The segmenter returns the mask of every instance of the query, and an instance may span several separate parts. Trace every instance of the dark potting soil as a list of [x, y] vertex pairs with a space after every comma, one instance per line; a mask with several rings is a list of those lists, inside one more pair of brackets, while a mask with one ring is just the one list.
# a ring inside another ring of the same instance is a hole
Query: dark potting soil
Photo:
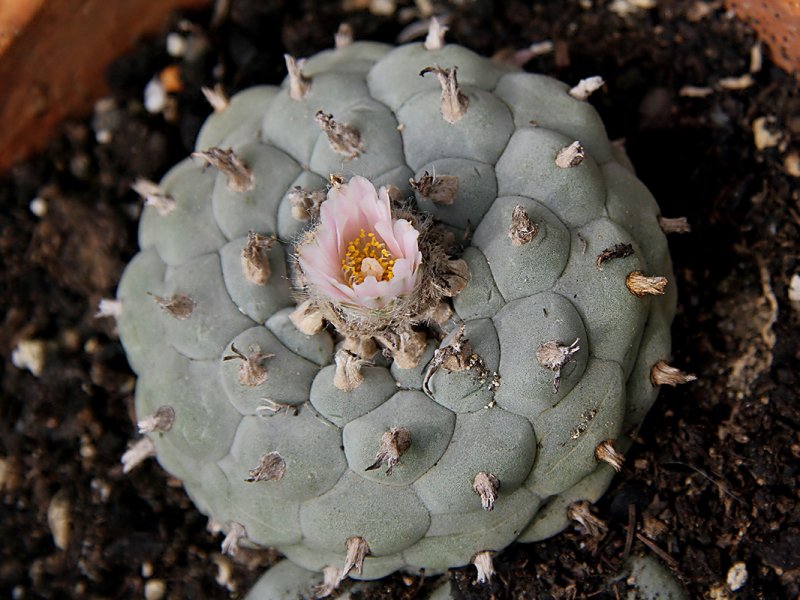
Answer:
[[[681, 302], [674, 327], [674, 364], [699, 376], [697, 383], [663, 390], [621, 472], [593, 512], [608, 528], [594, 537], [577, 526], [546, 542], [510, 547], [495, 559], [497, 575], [489, 585], [477, 585], [471, 566], [447, 574], [465, 598], [620, 598], [626, 594], [627, 580], [618, 576], [627, 555], [644, 552], [657, 556], [685, 584], [692, 598], [796, 598], [800, 592], [800, 510], [799, 307], [789, 300], [790, 279], [800, 268], [800, 168], [791, 162], [800, 148], [800, 95], [797, 80], [765, 61], [746, 81], [755, 35], [714, 1], [664, 0], [652, 9], [619, 14], [624, 2], [435, 2], [450, 19], [449, 39], [488, 55], [506, 55], [540, 41], [553, 40], [555, 51], [530, 59], [525, 68], [572, 82], [600, 73], [608, 84], [590, 99], [603, 116], [612, 139], [622, 138], [641, 178], [658, 198], [665, 217], [687, 216], [692, 233], [669, 236]], [[0, 419], [0, 594], [16, 598], [136, 598], [164, 587], [168, 598], [221, 598], [241, 596], [278, 554], [271, 551], [242, 551], [233, 559], [220, 555], [220, 538], [206, 531], [206, 519], [195, 510], [179, 484], [151, 461], [125, 476], [118, 461], [134, 433], [132, 406], [133, 377], [109, 319], [94, 318], [99, 299], [112, 297], [123, 265], [136, 251], [136, 216], [140, 202], [129, 187], [137, 176], [156, 179], [187, 154], [209, 108], [199, 89], [220, 82], [229, 94], [256, 83], [278, 83], [284, 75], [283, 52], [304, 57], [329, 46], [339, 23], [349, 21], [359, 38], [395, 42], [419, 16], [418, 5], [406, 0], [380, 16], [363, 9], [369, 2], [230, 0], [228, 12], [176, 16], [170, 29], [189, 41], [188, 53], [178, 59], [167, 54], [165, 38], [149, 40], [108, 70], [113, 102], [105, 104], [95, 117], [69, 122], [47, 150], [0, 178], [0, 304], [3, 316], [0, 350], [4, 359]], [[165, 114], [149, 114], [141, 104], [146, 83], [173, 64], [182, 82]], [[399, 574], [373, 584], [363, 598], [424, 598], [437, 582]], [[40, 375], [13, 366], [10, 356], [21, 340], [42, 340], [45, 357]], [[748, 581], [735, 595], [725, 586], [728, 572], [743, 561]], [[760, 150], [754, 142], [753, 124], [778, 137]], [[702, 95], [681, 89], [686, 86], [709, 87]]]

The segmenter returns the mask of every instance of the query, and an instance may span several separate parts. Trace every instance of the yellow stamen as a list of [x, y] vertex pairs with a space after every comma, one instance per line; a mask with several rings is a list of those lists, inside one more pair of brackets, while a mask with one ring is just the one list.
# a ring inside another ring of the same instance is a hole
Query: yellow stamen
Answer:
[[358, 236], [346, 245], [346, 252], [341, 262], [343, 275], [350, 285], [362, 283], [367, 276], [373, 276], [379, 281], [387, 281], [393, 279], [394, 258], [386, 248], [384, 243], [377, 238], [374, 232], [367, 232], [362, 228]]

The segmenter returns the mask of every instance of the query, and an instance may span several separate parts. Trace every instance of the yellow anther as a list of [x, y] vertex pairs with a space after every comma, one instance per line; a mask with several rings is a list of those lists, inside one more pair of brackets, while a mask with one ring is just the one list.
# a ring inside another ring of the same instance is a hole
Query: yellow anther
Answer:
[[362, 283], [366, 276], [373, 276], [380, 281], [386, 281], [392, 279], [394, 261], [392, 256], [374, 232], [366, 232], [362, 227], [358, 236], [346, 245], [346, 252], [341, 265], [343, 277], [352, 285]]

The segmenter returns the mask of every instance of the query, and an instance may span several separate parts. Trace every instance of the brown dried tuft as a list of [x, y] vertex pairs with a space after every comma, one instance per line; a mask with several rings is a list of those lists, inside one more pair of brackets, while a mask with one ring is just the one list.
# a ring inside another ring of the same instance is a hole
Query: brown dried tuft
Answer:
[[500, 485], [499, 479], [492, 473], [481, 471], [475, 477], [473, 483], [473, 490], [480, 496], [483, 509], [487, 511], [492, 511], [497, 498]]
[[638, 271], [633, 271], [626, 278], [626, 286], [630, 292], [638, 297], [643, 297], [647, 295], [663, 295], [668, 281], [664, 276], [646, 276], [642, 273]]
[[458, 177], [451, 175], [432, 175], [425, 171], [422, 177], [418, 180], [411, 178], [409, 181], [411, 188], [416, 191], [423, 197], [430, 200], [435, 204], [442, 205], [451, 205], [454, 203], [458, 189]]
[[539, 233], [539, 228], [537, 224], [531, 220], [524, 207], [520, 205], [516, 205], [513, 210], [512, 214], [511, 223], [509, 229], [509, 236], [513, 245], [520, 246], [528, 243]]
[[346, 349], [342, 348], [336, 352], [335, 357], [336, 368], [333, 382], [336, 388], [348, 392], [354, 390], [362, 384], [364, 380], [364, 376], [361, 371], [362, 367], [366, 361], [358, 355]]
[[633, 255], [634, 252], [632, 244], [626, 244], [618, 243], [602, 251], [596, 258], [596, 268], [601, 271], [602, 267], [602, 264], [609, 260], [620, 258], [624, 258]]
[[346, 23], [341, 23], [337, 31], [334, 36], [335, 48], [338, 50], [349, 46], [353, 43], [354, 37], [353, 27]]
[[564, 169], [576, 167], [582, 163], [585, 157], [585, 150], [579, 141], [575, 141], [571, 144], [561, 149], [557, 154], [555, 161], [557, 166]]
[[567, 515], [569, 519], [573, 520], [581, 525], [588, 535], [592, 537], [597, 537], [608, 531], [608, 526], [591, 512], [591, 505], [586, 499], [572, 503], [568, 508]]
[[173, 317], [179, 320], [187, 320], [191, 315], [196, 305], [194, 301], [188, 296], [184, 294], [175, 294], [169, 297], [165, 297], [149, 294], [162, 309]]
[[546, 342], [540, 345], [536, 352], [537, 360], [542, 367], [556, 372], [553, 382], [553, 392], [557, 393], [560, 385], [561, 371], [566, 364], [574, 359], [574, 354], [580, 350], [579, 341], [578, 337], [573, 343], [568, 346], [558, 341], [554, 340]]
[[241, 257], [243, 272], [246, 280], [255, 285], [265, 285], [268, 281], [271, 274], [271, 268], [269, 260], [269, 250], [276, 241], [274, 236], [266, 237], [251, 231], [248, 234], [248, 240], [242, 251]]
[[314, 335], [323, 329], [323, 315], [317, 306], [310, 300], [304, 300], [290, 315], [290, 319], [297, 329], [301, 332], [307, 335]]
[[249, 387], [255, 387], [262, 384], [267, 380], [268, 374], [267, 370], [263, 363], [266, 359], [274, 357], [274, 354], [270, 354], [262, 353], [260, 347], [256, 344], [249, 346], [249, 353], [246, 355], [238, 350], [232, 343], [231, 350], [234, 354], [223, 357], [223, 361], [234, 360], [242, 360], [238, 376], [240, 384]]
[[176, 207], [176, 202], [173, 197], [167, 194], [155, 183], [149, 180], [142, 178], [138, 178], [131, 187], [143, 200], [146, 206], [152, 206], [160, 217], [168, 216]]
[[307, 221], [317, 218], [320, 206], [326, 198], [326, 194], [325, 190], [307, 190], [299, 186], [295, 186], [288, 194], [287, 197], [291, 206], [291, 213], [293, 218], [299, 221]]
[[230, 528], [221, 545], [221, 549], [222, 553], [230, 556], [234, 556], [238, 553], [240, 540], [247, 538], [247, 533], [245, 527], [241, 524], [237, 522], [230, 522]]
[[249, 471], [249, 476], [244, 480], [249, 483], [264, 481], [277, 481], [283, 478], [286, 470], [286, 462], [277, 451], [273, 451], [262, 456], [258, 465]]
[[419, 74], [424, 77], [428, 73], [435, 73], [442, 88], [441, 101], [441, 113], [443, 117], [448, 123], [453, 124], [462, 119], [466, 113], [469, 103], [469, 99], [460, 89], [457, 79], [457, 67], [447, 68], [442, 68], [436, 66], [423, 69]]
[[152, 415], [138, 421], [137, 425], [139, 433], [164, 432], [170, 431], [175, 421], [175, 410], [170, 406], [160, 406]]
[[312, 84], [311, 80], [302, 73], [302, 67], [305, 61], [304, 59], [297, 60], [292, 56], [284, 53], [284, 57], [289, 77], [289, 94], [292, 100], [299, 101], [303, 100], [308, 93]]
[[473, 556], [472, 561], [471, 561], [477, 570], [476, 584], [488, 583], [495, 574], [495, 570], [493, 566], [492, 555], [491, 551], [482, 551]]
[[326, 135], [331, 147], [335, 152], [344, 156], [349, 159], [357, 158], [364, 150], [360, 132], [353, 126], [335, 121], [332, 114], [326, 113], [320, 110], [315, 114], [315, 120]]
[[370, 551], [369, 547], [365, 539], [359, 536], [352, 536], [346, 540], [345, 544], [346, 550], [346, 555], [344, 565], [339, 578], [340, 582], [349, 575], [350, 571], [354, 571], [360, 575], [362, 572], [364, 560], [367, 555]]
[[608, 463], [616, 472], [621, 472], [625, 459], [624, 455], [620, 454], [614, 447], [615, 440], [610, 439], [602, 442], [595, 448], [595, 458], [599, 461]]
[[669, 365], [666, 361], [660, 360], [653, 365], [650, 372], [650, 381], [654, 386], [669, 385], [674, 387], [678, 385], [694, 381], [698, 378], [695, 375], [686, 373], [676, 368]]
[[393, 470], [403, 453], [410, 447], [412, 442], [411, 433], [408, 429], [400, 427], [391, 427], [389, 431], [385, 432], [381, 437], [380, 446], [375, 458], [375, 462], [364, 470], [367, 471], [374, 470], [380, 468], [384, 463], [387, 466], [386, 475], [391, 476]]
[[243, 162], [241, 158], [230, 149], [224, 150], [217, 147], [212, 147], [205, 151], [192, 153], [192, 157], [201, 158], [227, 176], [228, 188], [235, 192], [240, 193], [251, 191], [255, 186], [255, 177], [251, 169]]
[[215, 113], [220, 113], [227, 109], [229, 104], [229, 100], [221, 84], [217, 83], [214, 88], [202, 87], [201, 91], [208, 102], [213, 108]]
[[665, 234], [676, 233], [690, 233], [691, 228], [686, 217], [667, 218], [660, 216], [658, 218], [658, 222], [661, 229]]

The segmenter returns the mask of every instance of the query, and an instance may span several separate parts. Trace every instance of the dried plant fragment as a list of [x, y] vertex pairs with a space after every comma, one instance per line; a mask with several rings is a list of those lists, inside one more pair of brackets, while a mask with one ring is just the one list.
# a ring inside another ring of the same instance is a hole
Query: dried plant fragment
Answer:
[[582, 500], [572, 503], [569, 507], [567, 513], [568, 518], [575, 521], [581, 525], [588, 535], [592, 537], [597, 537], [605, 533], [608, 529], [607, 525], [597, 517], [592, 514], [591, 509], [591, 505], [588, 501]]
[[488, 378], [489, 373], [482, 358], [473, 351], [469, 341], [463, 338], [465, 327], [463, 323], [442, 340], [440, 348], [436, 349], [432, 360], [424, 376], [422, 389], [429, 397], [433, 397], [433, 393], [430, 387], [430, 382], [436, 372], [441, 368], [451, 372], [456, 372], [473, 369], [476, 371], [477, 378], [482, 382]]
[[163, 297], [150, 294], [159, 306], [163, 310], [178, 320], [187, 320], [193, 312], [196, 305], [194, 301], [188, 296], [184, 294], [177, 294], [167, 297]]
[[147, 459], [156, 456], [156, 450], [154, 442], [148, 437], [143, 437], [138, 440], [122, 455], [121, 460], [123, 467], [123, 473], [127, 474]]
[[255, 285], [265, 285], [268, 281], [271, 274], [271, 268], [269, 260], [269, 250], [276, 240], [274, 236], [266, 237], [251, 231], [248, 234], [248, 239], [247, 243], [243, 249], [241, 257], [243, 272], [246, 280]]
[[262, 400], [261, 404], [256, 409], [256, 415], [259, 416], [264, 417], [266, 413], [273, 414], [281, 413], [285, 415], [296, 416], [299, 411], [298, 405], [294, 404], [277, 402], [269, 398]]
[[167, 216], [175, 210], [176, 206], [176, 202], [174, 198], [166, 193], [155, 183], [149, 180], [142, 178], [137, 178], [131, 188], [143, 199], [146, 206], [152, 206], [158, 215], [162, 217]]
[[382, 435], [379, 449], [376, 455], [376, 459], [374, 463], [366, 468], [365, 471], [375, 470], [379, 468], [385, 463], [387, 467], [386, 475], [391, 476], [394, 468], [402, 455], [411, 445], [411, 433], [408, 429], [400, 427], [392, 427]]
[[284, 53], [284, 57], [289, 77], [289, 94], [292, 100], [299, 101], [303, 100], [310, 90], [311, 84], [311, 79], [307, 78], [302, 72], [302, 68], [305, 61], [304, 59], [297, 60], [292, 56]]
[[445, 35], [449, 28], [448, 26], [442, 25], [436, 17], [432, 17], [430, 20], [427, 34], [424, 43], [425, 49], [429, 51], [437, 50], [443, 48], [445, 44]]
[[513, 210], [508, 234], [514, 246], [520, 246], [529, 243], [539, 233], [539, 227], [529, 216], [522, 205], [516, 205]]
[[500, 485], [499, 479], [492, 473], [481, 471], [475, 477], [473, 483], [473, 490], [480, 496], [483, 509], [487, 511], [492, 511], [496, 502]]
[[205, 86], [201, 88], [201, 90], [205, 98], [212, 107], [215, 113], [220, 113], [227, 109], [229, 104], [229, 100], [222, 87], [218, 82], [213, 89]]
[[670, 366], [666, 361], [660, 360], [651, 367], [650, 376], [651, 383], [655, 386], [666, 385], [675, 386], [691, 382], [697, 379], [695, 375], [684, 372], [677, 368]]
[[633, 255], [634, 251], [631, 244], [618, 243], [602, 251], [596, 258], [596, 267], [598, 270], [602, 270], [602, 264], [609, 260], [620, 258], [624, 258]]
[[247, 538], [247, 533], [245, 527], [241, 524], [237, 522], [230, 522], [230, 528], [221, 545], [221, 550], [224, 555], [235, 556], [239, 550], [239, 544], [241, 540]]
[[330, 565], [323, 568], [323, 582], [312, 590], [316, 599], [326, 598], [332, 595], [339, 586], [342, 580], [342, 571], [337, 567]]
[[660, 216], [658, 218], [658, 222], [661, 229], [665, 234], [676, 233], [688, 233], [691, 231], [691, 227], [686, 217], [667, 218]]
[[110, 317], [117, 319], [121, 316], [123, 308], [122, 302], [119, 300], [104, 298], [98, 302], [98, 309], [95, 314], [95, 318], [101, 318]]
[[316, 218], [319, 214], [320, 206], [327, 196], [325, 190], [306, 190], [299, 186], [296, 186], [289, 192], [287, 196], [291, 206], [291, 214], [294, 219], [305, 222]]
[[483, 551], [476, 554], [471, 561], [477, 570], [476, 584], [488, 583], [494, 575], [495, 571], [493, 565], [492, 556], [490, 551]]
[[621, 472], [625, 460], [625, 456], [615, 450], [614, 445], [615, 440], [608, 439], [602, 442], [597, 446], [594, 453], [596, 460], [608, 463], [617, 472]]
[[443, 117], [448, 123], [453, 124], [463, 118], [466, 113], [469, 103], [469, 99], [460, 89], [457, 79], [457, 67], [447, 68], [442, 68], [435, 66], [423, 69], [419, 74], [424, 77], [428, 73], [434, 73], [437, 77], [442, 88], [441, 101], [441, 113]]
[[342, 348], [336, 352], [335, 359], [336, 368], [334, 376], [334, 384], [336, 388], [348, 392], [353, 390], [360, 386], [364, 380], [364, 376], [362, 372], [362, 366], [367, 362], [358, 355], [346, 349]]
[[412, 178], [409, 181], [411, 188], [416, 191], [423, 197], [438, 205], [453, 205], [458, 191], [458, 177], [451, 175], [431, 175], [426, 171], [419, 180]]
[[456, 259], [447, 261], [447, 271], [443, 273], [437, 278], [430, 283], [445, 297], [454, 297], [465, 288], [469, 280], [469, 270], [466, 262], [461, 259]]
[[346, 23], [341, 23], [337, 31], [334, 36], [335, 48], [338, 50], [349, 46], [353, 43], [354, 37], [353, 27]]
[[326, 135], [333, 151], [344, 156], [349, 159], [357, 158], [364, 150], [360, 132], [353, 126], [335, 121], [332, 114], [326, 113], [320, 110], [315, 114], [315, 120]]
[[370, 552], [369, 547], [365, 539], [359, 536], [352, 536], [346, 540], [345, 544], [346, 548], [346, 555], [344, 565], [339, 578], [339, 582], [343, 581], [353, 570], [360, 575], [362, 572], [364, 560], [368, 553]]
[[367, 360], [371, 359], [378, 351], [377, 343], [370, 337], [346, 337], [343, 344], [343, 349], [347, 350], [361, 358]]
[[414, 368], [418, 365], [421, 358], [424, 353], [426, 345], [426, 336], [424, 332], [415, 331], [409, 327], [404, 327], [393, 330], [384, 332], [380, 335], [376, 336], [377, 341], [384, 347], [384, 353], [393, 359], [399, 368], [406, 369]]
[[231, 343], [231, 350], [234, 354], [223, 357], [223, 361], [236, 360], [242, 360], [238, 375], [240, 384], [249, 387], [255, 387], [264, 383], [268, 377], [268, 372], [266, 368], [263, 364], [266, 359], [274, 357], [275, 354], [263, 353], [258, 345], [254, 344], [249, 347], [247, 356], [241, 352]]
[[755, 81], [750, 73], [745, 74], [737, 77], [726, 77], [719, 80], [718, 85], [723, 89], [735, 91], [740, 91], [748, 88], [754, 85]]
[[302, 333], [309, 335], [313, 335], [322, 330], [323, 324], [323, 317], [317, 306], [310, 300], [304, 300], [290, 315], [290, 319], [297, 329]]
[[581, 79], [578, 84], [569, 90], [569, 95], [578, 100], [587, 100], [590, 95], [602, 87], [606, 83], [601, 76], [593, 76], [587, 78]]
[[212, 147], [205, 151], [192, 153], [192, 157], [197, 158], [201, 158], [224, 174], [227, 179], [228, 188], [233, 191], [238, 193], [242, 193], [250, 191], [255, 187], [255, 177], [251, 169], [243, 162], [241, 158], [230, 149], [224, 150], [217, 147]]
[[137, 423], [139, 433], [164, 432], [170, 431], [173, 426], [175, 419], [175, 410], [170, 406], [165, 405], [160, 407], [151, 415], [141, 420]]
[[646, 276], [642, 273], [638, 271], [633, 271], [626, 278], [626, 286], [630, 292], [638, 297], [643, 297], [647, 295], [663, 295], [668, 281], [664, 276]]
[[283, 478], [286, 470], [286, 462], [277, 451], [273, 451], [262, 456], [257, 466], [248, 472], [249, 477], [244, 480], [249, 483], [264, 481], [277, 481]]
[[554, 340], [546, 342], [539, 346], [536, 353], [537, 359], [540, 365], [544, 368], [554, 371], [555, 375], [553, 382], [553, 392], [557, 393], [560, 385], [561, 371], [566, 364], [574, 359], [574, 355], [580, 350], [579, 341], [578, 337], [574, 342], [568, 346]]
[[585, 152], [583, 147], [579, 141], [576, 141], [568, 146], [561, 149], [558, 153], [555, 160], [556, 165], [561, 168], [571, 168], [579, 166], [583, 161], [585, 157]]

